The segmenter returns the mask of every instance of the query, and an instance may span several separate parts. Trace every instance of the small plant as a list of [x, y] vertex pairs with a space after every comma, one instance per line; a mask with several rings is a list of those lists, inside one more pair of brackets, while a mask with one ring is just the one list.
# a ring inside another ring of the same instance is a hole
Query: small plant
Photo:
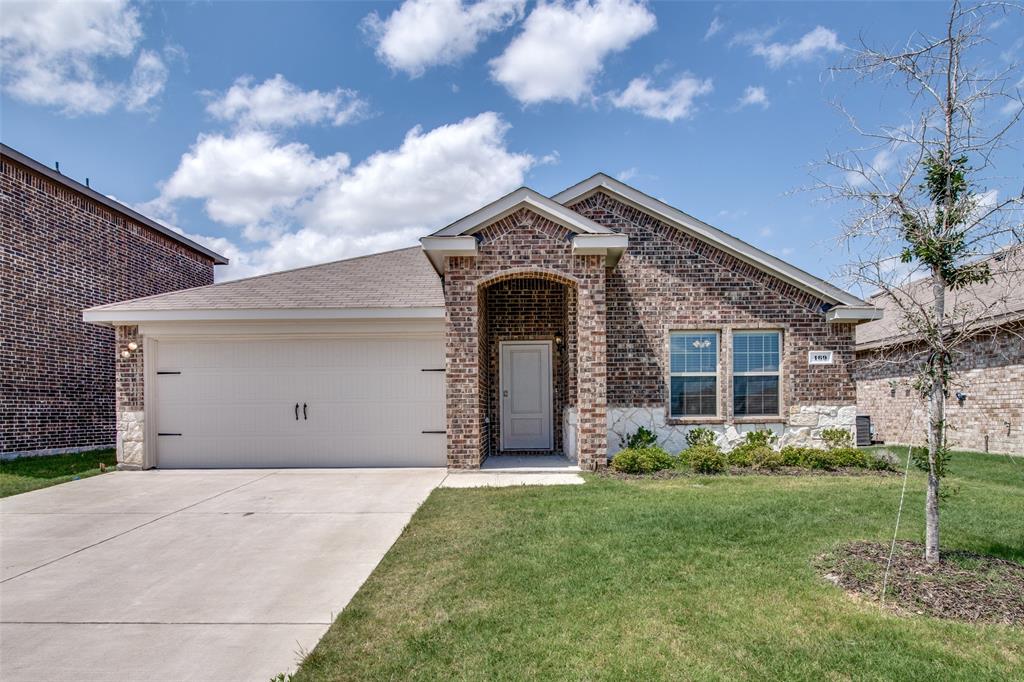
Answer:
[[756, 469], [765, 470], [775, 470], [782, 466], [783, 462], [783, 458], [780, 452], [778, 452], [767, 446], [761, 446], [752, 450], [750, 454], [751, 466]]
[[715, 445], [697, 445], [688, 449], [687, 454], [690, 465], [694, 472], [704, 474], [714, 474], [724, 472], [729, 464], [725, 454]]
[[688, 449], [698, 445], [714, 445], [716, 441], [716, 433], [710, 429], [703, 427], [695, 427], [688, 430], [685, 437]]
[[752, 455], [756, 447], [752, 447], [745, 444], [741, 444], [733, 449], [727, 454], [727, 458], [730, 465], [740, 467], [751, 467], [753, 462]]
[[849, 448], [853, 446], [852, 436], [848, 429], [840, 428], [826, 428], [821, 431], [821, 437], [825, 442], [827, 449], [832, 450], [839, 448]]
[[[913, 463], [919, 470], [929, 472], [928, 448], [924, 446], [916, 446], [910, 448], [910, 456]], [[941, 478], [945, 475], [946, 468], [951, 458], [950, 451], [944, 447], [940, 447], [936, 455], [935, 470], [937, 476]]]
[[744, 444], [752, 446], [765, 446], [772, 447], [777, 440], [776, 434], [770, 430], [757, 430], [744, 433]]
[[659, 443], [656, 434], [651, 430], [641, 426], [636, 431], [625, 436], [622, 440], [623, 449], [641, 449], [655, 446]]
[[672, 467], [674, 463], [673, 457], [662, 448], [655, 445], [650, 447], [638, 448], [626, 448], [617, 453], [613, 458], [611, 464], [612, 468], [623, 473], [636, 474], [642, 474], [651, 473]]

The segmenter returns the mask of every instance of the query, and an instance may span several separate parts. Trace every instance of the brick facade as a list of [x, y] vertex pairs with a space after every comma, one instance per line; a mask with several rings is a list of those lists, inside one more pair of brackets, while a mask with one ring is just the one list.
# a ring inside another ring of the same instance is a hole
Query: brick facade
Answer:
[[[575, 377], [565, 379], [566, 391], [574, 391], [577, 414], [576, 436], [577, 456], [582, 466], [604, 465], [606, 444], [605, 355], [605, 269], [603, 256], [573, 256], [570, 231], [537, 214], [523, 209], [480, 230], [477, 257], [447, 257], [445, 275], [447, 372], [446, 377], [449, 465], [455, 468], [477, 468], [487, 455], [488, 429], [495, 419], [490, 406], [492, 342], [500, 335], [503, 315], [531, 316], [528, 310], [500, 312], [495, 319], [488, 314], [488, 290], [499, 292], [524, 285], [502, 285], [508, 280], [546, 280], [558, 285], [559, 307], [575, 304], [576, 318], [571, 343], [566, 339], [566, 354], [575, 357]], [[550, 324], [536, 322], [533, 330], [550, 335]], [[495, 305], [503, 301], [500, 293], [493, 294]], [[501, 431], [499, 424], [490, 438]], [[573, 403], [567, 397], [562, 406]]]
[[[949, 427], [948, 440], [953, 448], [1024, 455], [1024, 323], [1017, 321], [977, 336], [964, 346], [954, 359], [952, 390], [946, 405], [946, 414]], [[914, 388], [915, 370], [921, 364], [920, 347], [911, 346], [858, 351], [855, 371], [858, 412], [871, 417], [876, 439], [891, 443], [925, 444], [926, 440], [927, 403]], [[956, 391], [967, 395], [962, 403], [955, 397]]]
[[[565, 346], [557, 379], [555, 429], [562, 447], [568, 443], [583, 466], [603, 464], [606, 454], [618, 449], [618, 437], [642, 425], [654, 429], [668, 448], [680, 448], [687, 429], [699, 424], [716, 430], [727, 447], [741, 439], [743, 430], [768, 427], [777, 431], [785, 443], [820, 443], [820, 430], [829, 427], [853, 428], [856, 392], [851, 372], [854, 360], [854, 325], [826, 323], [824, 301], [600, 191], [572, 205], [572, 210], [629, 237], [628, 249], [614, 268], [605, 269], [602, 257], [572, 256], [570, 231], [525, 209], [478, 231], [477, 257], [448, 257], [445, 278], [447, 313], [449, 457], [452, 467], [477, 467], [487, 454], [499, 452], [500, 428], [496, 381], [497, 341], [507, 337], [545, 339], [562, 332]], [[681, 420], [667, 417], [669, 332], [686, 329], [716, 331], [720, 337], [719, 417]], [[773, 329], [782, 333], [781, 404], [779, 416], [738, 418], [732, 414], [731, 334], [742, 329]], [[809, 366], [808, 351], [833, 350], [833, 365]], [[565, 310], [562, 326], [555, 317], [557, 310]], [[552, 281], [539, 285], [537, 277]]]
[[0, 160], [0, 302], [0, 329], [0, 453], [19, 453], [104, 447], [115, 443], [115, 346], [113, 329], [82, 323], [83, 308], [213, 283], [213, 259], [59, 182], [53, 180], [5, 155]]

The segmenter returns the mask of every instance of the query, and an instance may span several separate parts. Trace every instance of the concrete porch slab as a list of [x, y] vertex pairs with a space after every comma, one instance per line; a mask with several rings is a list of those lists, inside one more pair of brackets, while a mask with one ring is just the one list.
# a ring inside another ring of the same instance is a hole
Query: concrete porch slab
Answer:
[[446, 488], [508, 487], [515, 486], [532, 486], [573, 485], [584, 484], [584, 479], [577, 473], [555, 473], [486, 471], [474, 472], [465, 472], [451, 473], [439, 487]]
[[498, 455], [488, 457], [481, 466], [481, 471], [517, 473], [559, 473], [580, 472], [580, 467], [563, 456], [553, 455], [530, 455], [524, 456]]

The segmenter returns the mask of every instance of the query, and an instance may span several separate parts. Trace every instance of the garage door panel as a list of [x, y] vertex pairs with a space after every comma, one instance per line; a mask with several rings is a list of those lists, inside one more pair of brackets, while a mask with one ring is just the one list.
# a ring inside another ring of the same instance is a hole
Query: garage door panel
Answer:
[[[442, 466], [446, 463], [444, 434], [422, 432], [444, 430], [444, 373], [421, 371], [444, 366], [444, 341], [439, 337], [432, 339], [336, 339], [261, 341], [161, 341], [158, 350], [158, 370], [181, 372], [157, 376], [157, 430], [182, 435], [158, 437], [158, 467]], [[307, 418], [302, 417], [301, 404], [307, 404]], [[300, 404], [299, 419], [295, 420], [295, 403]]]

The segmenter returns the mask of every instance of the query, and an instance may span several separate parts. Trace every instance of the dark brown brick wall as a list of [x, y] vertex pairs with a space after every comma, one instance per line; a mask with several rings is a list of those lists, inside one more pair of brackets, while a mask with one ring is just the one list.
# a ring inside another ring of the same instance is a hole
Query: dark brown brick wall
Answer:
[[[856, 391], [850, 372], [853, 359], [854, 325], [826, 323], [821, 300], [600, 191], [570, 207], [586, 217], [628, 235], [630, 245], [618, 264], [607, 276], [608, 398], [609, 406], [658, 407], [667, 405], [667, 333], [674, 329], [702, 329], [723, 331], [723, 354], [728, 353], [728, 331], [749, 328], [780, 329], [783, 333], [783, 416], [790, 407], [802, 405], [853, 405]], [[834, 350], [835, 364], [809, 367], [806, 359], [809, 350]], [[720, 415], [731, 416], [731, 381], [726, 374], [722, 383]]]
[[115, 441], [114, 372], [116, 351], [113, 330], [81, 322], [83, 308], [213, 283], [213, 260], [151, 229], [25, 167], [4, 156], [0, 162], [0, 302], [0, 452], [112, 445]]

